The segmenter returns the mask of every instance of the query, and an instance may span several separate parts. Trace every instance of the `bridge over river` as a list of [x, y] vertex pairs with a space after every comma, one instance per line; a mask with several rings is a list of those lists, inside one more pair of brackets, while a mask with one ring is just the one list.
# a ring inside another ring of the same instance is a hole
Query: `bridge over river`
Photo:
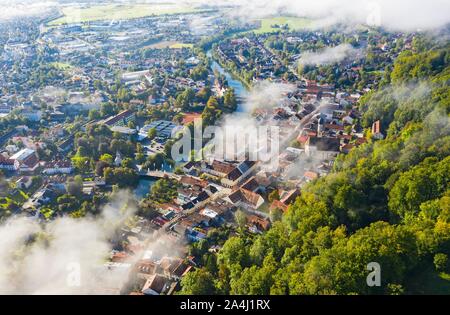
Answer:
[[156, 179], [169, 178], [173, 179], [178, 180], [181, 178], [180, 176], [175, 174], [171, 172], [161, 171], [156, 170], [154, 171], [146, 170], [148, 171], [142, 170], [139, 172], [139, 176], [142, 178], [147, 179]]

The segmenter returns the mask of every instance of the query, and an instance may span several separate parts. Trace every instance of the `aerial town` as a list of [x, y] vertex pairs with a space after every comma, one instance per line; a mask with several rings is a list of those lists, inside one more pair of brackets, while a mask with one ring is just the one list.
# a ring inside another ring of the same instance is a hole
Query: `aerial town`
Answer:
[[[369, 108], [367, 99], [373, 92], [389, 83], [394, 61], [406, 51], [413, 51], [418, 44], [418, 35], [413, 32], [389, 32], [379, 28], [359, 27], [342, 33], [332, 28], [313, 29], [304, 18], [259, 19], [244, 21], [233, 18], [222, 9], [206, 6], [126, 18], [117, 13], [111, 18], [91, 18], [93, 6], [85, 4], [76, 9], [83, 13], [71, 20], [69, 9], [64, 6], [49, 10], [42, 16], [0, 21], [0, 179], [0, 219], [2, 223], [16, 216], [25, 217], [42, 225], [66, 218], [73, 220], [97, 217], [119, 194], [127, 194], [126, 203], [136, 209], [115, 231], [101, 267], [108, 270], [122, 270], [127, 274], [125, 283], [101, 284], [96, 289], [100, 294], [169, 295], [187, 292], [189, 275], [205, 269], [214, 274], [224, 244], [231, 238], [256, 239], [271, 231], [283, 218], [300, 197], [309, 194], [311, 185], [348, 166], [348, 157], [355, 159], [362, 155], [356, 155], [394, 133], [390, 116], [380, 115]], [[172, 148], [186, 131], [192, 130], [196, 122], [201, 121], [204, 126], [219, 126], [235, 115], [243, 116], [258, 125], [277, 126], [280, 139], [275, 168], [249, 158], [233, 160], [210, 157], [196, 158], [194, 152], [185, 152], [182, 160], [172, 157]], [[308, 52], [321, 51], [327, 47], [342, 48], [346, 56], [327, 62], [308, 60]], [[278, 90], [272, 95], [264, 94], [264, 88]], [[258, 99], [256, 93], [262, 93], [267, 99]]]

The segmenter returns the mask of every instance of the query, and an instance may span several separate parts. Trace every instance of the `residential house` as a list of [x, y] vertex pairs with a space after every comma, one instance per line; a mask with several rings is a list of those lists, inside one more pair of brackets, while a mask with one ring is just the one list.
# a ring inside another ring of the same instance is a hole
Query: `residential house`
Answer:
[[375, 139], [380, 140], [384, 139], [384, 135], [381, 131], [381, 123], [379, 119], [372, 124], [372, 137]]
[[135, 113], [129, 110], [125, 110], [114, 116], [110, 117], [103, 121], [104, 124], [110, 127], [119, 126], [127, 126], [130, 121], [135, 121], [136, 117]]
[[10, 159], [14, 161], [14, 169], [20, 172], [34, 172], [40, 165], [40, 163], [35, 151], [30, 149], [24, 149], [11, 156]]
[[71, 162], [69, 161], [53, 161], [45, 164], [44, 168], [43, 173], [47, 175], [64, 174], [68, 174], [72, 173], [74, 169]]
[[20, 189], [27, 189], [31, 187], [32, 183], [32, 178], [28, 176], [24, 176], [20, 178], [16, 181], [16, 187]]
[[0, 154], [0, 168], [1, 170], [14, 171], [16, 170], [15, 161]]
[[237, 190], [230, 194], [228, 197], [232, 204], [238, 207], [242, 207], [247, 208], [254, 210], [256, 210], [260, 208], [264, 203], [264, 198], [260, 195], [254, 192], [244, 189], [237, 189]]
[[168, 279], [163, 276], [158, 274], [154, 274], [147, 280], [143, 288], [142, 287], [142, 292], [146, 295], [160, 295], [165, 292], [168, 288]]
[[269, 219], [265, 218], [262, 218], [256, 215], [251, 215], [247, 217], [247, 223], [249, 226], [251, 231], [255, 233], [260, 233], [269, 229], [271, 224]]
[[333, 159], [340, 151], [340, 141], [338, 138], [318, 137], [309, 137], [305, 145], [305, 153], [309, 156], [313, 156], [319, 159], [325, 160], [328, 159]]
[[177, 281], [181, 280], [182, 277], [190, 271], [192, 267], [188, 264], [182, 259], [178, 258], [172, 259], [168, 257], [163, 257], [165, 258], [161, 259], [160, 266], [163, 270], [165, 276], [170, 279]]

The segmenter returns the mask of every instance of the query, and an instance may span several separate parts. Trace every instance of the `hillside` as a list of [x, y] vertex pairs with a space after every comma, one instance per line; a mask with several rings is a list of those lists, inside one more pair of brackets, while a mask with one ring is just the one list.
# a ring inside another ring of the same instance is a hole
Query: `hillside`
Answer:
[[[384, 140], [372, 140], [337, 159], [332, 173], [311, 183], [303, 189], [302, 194], [282, 218], [264, 235], [253, 237], [241, 235], [228, 239], [217, 256], [202, 250], [204, 267], [189, 275], [182, 281], [183, 293], [200, 294], [210, 293], [251, 294], [411, 294], [427, 293], [450, 294], [450, 289], [448, 256], [450, 252], [450, 192], [448, 185], [450, 178], [450, 92], [449, 88], [450, 70], [449, 62], [450, 50], [448, 45], [444, 46], [424, 40], [410, 51], [403, 52], [395, 61], [387, 82], [361, 99], [360, 106], [364, 114], [361, 122], [364, 127], [368, 127], [379, 118], [387, 135]], [[381, 286], [370, 287], [366, 284], [367, 266], [372, 261], [381, 265]]]

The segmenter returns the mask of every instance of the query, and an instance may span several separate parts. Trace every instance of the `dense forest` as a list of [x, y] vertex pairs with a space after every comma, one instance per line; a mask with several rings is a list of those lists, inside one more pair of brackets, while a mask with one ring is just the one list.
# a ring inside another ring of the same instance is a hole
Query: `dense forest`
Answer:
[[[389, 71], [386, 83], [363, 97], [359, 105], [363, 113], [361, 124], [366, 128], [379, 118], [387, 135], [384, 140], [372, 140], [337, 159], [332, 173], [309, 184], [302, 189], [302, 194], [283, 216], [266, 234], [252, 237], [241, 232], [227, 240], [218, 254], [208, 252], [208, 239], [195, 245], [195, 254], [202, 256], [202, 266], [182, 279], [182, 294], [393, 294], [450, 293], [449, 279], [450, 269], [448, 258], [450, 251], [450, 192], [448, 185], [450, 178], [450, 89], [450, 46], [425, 41], [400, 54]], [[369, 262], [377, 262], [381, 267], [381, 286], [369, 287], [366, 282]]]

